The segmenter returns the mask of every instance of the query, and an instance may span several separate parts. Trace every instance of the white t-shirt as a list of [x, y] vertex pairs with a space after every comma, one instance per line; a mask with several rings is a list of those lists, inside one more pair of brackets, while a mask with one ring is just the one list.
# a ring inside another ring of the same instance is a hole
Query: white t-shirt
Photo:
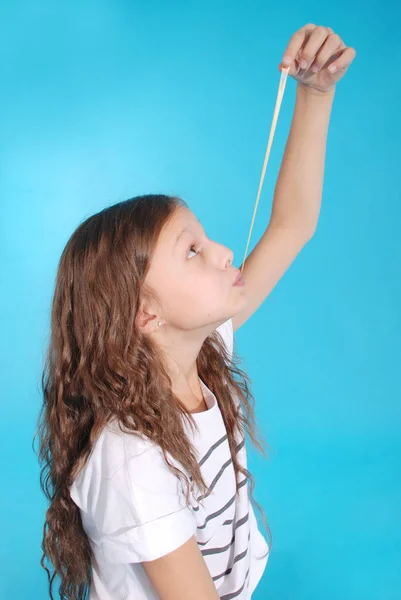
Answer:
[[[196, 489], [190, 494], [190, 506], [185, 505], [186, 484], [166, 467], [160, 448], [143, 436], [121, 432], [116, 421], [112, 420], [103, 430], [94, 444], [88, 461], [70, 488], [71, 497], [80, 509], [83, 525], [94, 553], [89, 600], [158, 600], [157, 596], [141, 563], [158, 558], [178, 548], [194, 534], [221, 600], [249, 600], [264, 571], [268, 558], [258, 559], [270, 548], [258, 528], [256, 519], [248, 494], [248, 483], [244, 475], [239, 475], [242, 483], [236, 496], [235, 477], [225, 426], [215, 395], [200, 381], [208, 411], [192, 414], [199, 427], [199, 433], [191, 431], [189, 424], [183, 419], [185, 431], [191, 437], [198, 454], [198, 460], [205, 483], [213, 489], [202, 505], [197, 501], [201, 494]], [[217, 328], [231, 356], [233, 347], [233, 327], [231, 318]], [[237, 446], [238, 458], [241, 464], [247, 468], [245, 437], [239, 436]], [[183, 467], [169, 455], [169, 460], [187, 474]]]

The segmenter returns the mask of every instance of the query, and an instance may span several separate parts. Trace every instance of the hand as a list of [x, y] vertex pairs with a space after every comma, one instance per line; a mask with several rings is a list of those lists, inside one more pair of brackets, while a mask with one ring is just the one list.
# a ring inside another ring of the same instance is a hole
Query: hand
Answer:
[[346, 47], [341, 38], [329, 27], [317, 26], [313, 24], [307, 24], [296, 32], [291, 38], [284, 54], [283, 60], [279, 66], [279, 70], [291, 66], [289, 73], [303, 88], [316, 90], [322, 93], [331, 92], [335, 87], [337, 83], [344, 75], [357, 54], [353, 47]]

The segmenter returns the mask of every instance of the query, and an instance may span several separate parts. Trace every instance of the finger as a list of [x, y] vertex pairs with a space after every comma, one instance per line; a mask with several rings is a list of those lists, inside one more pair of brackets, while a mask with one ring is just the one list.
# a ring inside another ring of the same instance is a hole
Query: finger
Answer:
[[316, 26], [312, 24], [308, 24], [303, 27], [294, 33], [289, 42], [284, 53], [282, 63], [285, 68], [291, 65], [291, 68], [293, 68], [293, 64], [300, 49], [304, 43], [306, 38], [315, 27]]
[[338, 35], [334, 33], [330, 33], [323, 44], [318, 53], [312, 66], [312, 70], [315, 72], [322, 69], [326, 64], [330, 64], [329, 61], [332, 63], [340, 56], [342, 50], [346, 47], [342, 40]]
[[356, 55], [355, 49], [351, 47], [346, 47], [342, 52], [340, 56], [333, 62], [332, 62], [328, 68], [331, 72], [340, 71], [347, 68], [351, 64], [354, 59]]
[[314, 62], [316, 56], [326, 44], [328, 39], [330, 39], [331, 34], [326, 27], [318, 26], [312, 32], [304, 47], [300, 51], [298, 60], [299, 66], [303, 69], [308, 69], [310, 65]]

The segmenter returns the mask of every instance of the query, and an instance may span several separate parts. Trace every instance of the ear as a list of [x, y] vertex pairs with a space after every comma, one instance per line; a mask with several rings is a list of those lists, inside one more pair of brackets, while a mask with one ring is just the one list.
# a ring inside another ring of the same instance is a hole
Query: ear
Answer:
[[135, 321], [136, 325], [141, 332], [141, 333], [146, 334], [152, 333], [154, 331], [159, 328], [158, 327], [157, 323], [159, 319], [158, 315], [144, 305], [141, 306], [136, 316]]

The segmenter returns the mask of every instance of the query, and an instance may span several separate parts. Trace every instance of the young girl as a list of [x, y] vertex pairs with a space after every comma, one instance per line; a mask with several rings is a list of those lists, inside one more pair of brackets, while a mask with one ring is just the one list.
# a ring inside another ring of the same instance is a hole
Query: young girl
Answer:
[[[326, 133], [333, 96], [333, 81], [325, 67], [334, 51], [342, 73], [351, 60], [352, 52], [338, 52], [339, 46], [326, 28], [308, 25], [291, 38], [287, 50], [294, 78], [298, 81], [296, 109], [275, 196], [271, 221], [262, 239], [245, 262], [244, 281], [238, 278], [231, 250], [210, 239], [183, 199], [162, 195], [138, 196], [107, 208], [85, 220], [71, 236], [60, 258], [53, 301], [50, 345], [42, 382], [44, 398], [39, 427], [41, 439], [40, 457], [44, 464], [41, 483], [50, 501], [44, 531], [42, 564], [49, 576], [51, 597], [54, 576], [59, 575], [61, 598], [101, 600], [197, 600], [230, 599], [249, 600], [264, 571], [271, 548], [259, 530], [251, 501], [260, 509], [266, 529], [271, 533], [262, 510], [253, 498], [253, 479], [247, 468], [245, 432], [263, 453], [263, 448], [257, 437], [248, 376], [238, 367], [233, 333], [257, 308], [314, 232], [318, 211]], [[309, 68], [314, 60], [322, 68], [320, 80]], [[56, 569], [52, 577], [43, 560], [47, 555]], [[308, 57], [309, 66], [300, 69], [301, 57]]]

